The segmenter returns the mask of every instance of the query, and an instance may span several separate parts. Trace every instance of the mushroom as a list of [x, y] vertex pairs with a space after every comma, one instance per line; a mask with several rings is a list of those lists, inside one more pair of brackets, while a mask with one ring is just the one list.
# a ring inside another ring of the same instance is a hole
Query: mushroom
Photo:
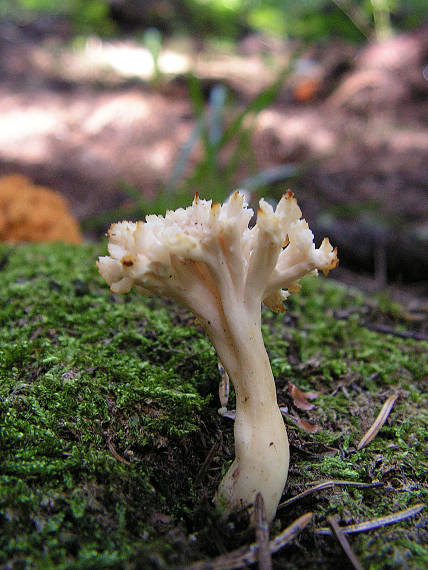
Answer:
[[338, 264], [337, 254], [326, 237], [318, 249], [314, 245], [313, 236], [292, 193], [288, 192], [281, 198], [275, 210], [262, 198], [259, 203], [256, 225], [249, 228], [254, 211], [248, 207], [241, 192], [236, 192], [222, 205], [195, 197], [191, 207], [166, 212], [166, 216], [148, 215], [145, 222], [119, 222], [109, 228], [109, 256], [98, 258], [98, 269], [114, 293], [127, 293], [133, 285], [141, 293], [168, 296], [190, 309], [204, 328], [233, 384], [236, 397], [235, 436], [235, 458], [219, 486], [214, 500], [228, 512], [248, 507], [252, 513], [256, 495], [261, 492], [269, 521], [273, 519], [286, 482], [289, 462], [289, 446], [284, 422], [277, 403], [275, 383], [261, 332], [261, 308], [262, 302], [274, 311], [284, 311], [283, 303], [291, 291], [299, 291], [298, 280], [306, 274], [316, 274], [318, 269], [326, 273]]

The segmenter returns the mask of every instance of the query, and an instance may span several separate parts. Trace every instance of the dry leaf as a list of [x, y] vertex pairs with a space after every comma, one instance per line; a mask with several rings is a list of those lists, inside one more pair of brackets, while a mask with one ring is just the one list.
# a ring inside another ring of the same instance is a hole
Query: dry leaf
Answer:
[[294, 420], [295, 418], [296, 425], [308, 433], [312, 433], [310, 434], [316, 433], [322, 429], [319, 425], [311, 423], [301, 418], [295, 417]]
[[288, 390], [295, 406], [299, 409], [306, 411], [313, 409], [315, 405], [309, 402], [308, 399], [315, 399], [319, 394], [315, 392], [304, 393], [291, 382], [288, 382]]

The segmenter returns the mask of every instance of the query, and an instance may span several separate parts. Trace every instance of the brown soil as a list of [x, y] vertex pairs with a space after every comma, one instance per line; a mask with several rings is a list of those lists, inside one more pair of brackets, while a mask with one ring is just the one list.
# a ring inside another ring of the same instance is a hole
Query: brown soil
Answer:
[[[424, 281], [427, 275], [428, 257], [424, 243], [428, 230], [428, 120], [426, 66], [428, 35], [423, 30], [359, 48], [334, 43], [310, 49], [299, 60], [300, 68], [285, 85], [275, 104], [259, 114], [254, 135], [254, 147], [259, 170], [290, 162], [301, 165], [301, 174], [290, 182], [317, 237], [327, 233], [339, 247], [341, 260], [349, 268], [372, 272], [381, 287], [391, 278], [403, 282]], [[166, 181], [182, 144], [188, 139], [194, 120], [185, 85], [179, 77], [156, 87], [146, 81], [134, 79], [93, 62], [94, 54], [106, 52], [108, 45], [89, 43], [80, 54], [51, 34], [37, 37], [34, 32], [3, 24], [0, 28], [0, 71], [3, 79], [0, 88], [0, 174], [18, 172], [30, 175], [35, 182], [56, 188], [68, 198], [74, 213], [80, 220], [120, 205], [126, 198], [124, 183], [136, 186], [148, 197], [155, 195]], [[255, 37], [242, 42], [238, 56], [202, 53], [188, 56], [207, 88], [216, 80], [228, 85], [242, 105], [275, 77], [275, 70], [289, 57], [289, 45], [272, 46], [276, 65], [271, 68], [264, 63], [263, 45]], [[135, 48], [131, 41], [108, 44], [129, 61]], [[274, 192], [283, 191], [283, 183]]]

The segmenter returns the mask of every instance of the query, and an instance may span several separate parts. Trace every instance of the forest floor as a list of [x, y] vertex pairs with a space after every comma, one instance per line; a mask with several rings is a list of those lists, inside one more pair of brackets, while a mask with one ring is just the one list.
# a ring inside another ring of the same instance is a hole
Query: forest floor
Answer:
[[[150, 79], [152, 61], [147, 51], [138, 43], [127, 40], [101, 41], [94, 38], [79, 46], [66, 41], [66, 32], [20, 28], [4, 23], [0, 25], [0, 123], [0, 173], [19, 172], [29, 175], [35, 182], [51, 186], [68, 197], [73, 212], [81, 221], [130, 201], [124, 188], [130, 184], [150, 198], [163, 190], [182, 146], [188, 141], [195, 122], [185, 77], [189, 70], [197, 74], [208, 98], [211, 86], [221, 83], [233, 94], [233, 108], [241, 108], [272, 82], [293, 54], [294, 46], [284, 43], [267, 44], [257, 37], [244, 39], [233, 53], [182, 42], [166, 45], [160, 64], [165, 73], [157, 84]], [[361, 48], [336, 41], [302, 50], [275, 103], [257, 114], [252, 139], [256, 171], [290, 163], [299, 165], [299, 175], [273, 188], [277, 195], [291, 185], [317, 238], [327, 234], [340, 249], [342, 266], [373, 274], [379, 288], [391, 281], [403, 283], [424, 282], [428, 271], [428, 255], [424, 244], [428, 231], [428, 177], [427, 36], [423, 30], [392, 38], [380, 44], [368, 43]], [[247, 174], [245, 164], [236, 169], [235, 188]], [[199, 160], [201, 149], [196, 145], [189, 168]], [[204, 197], [204, 188], [194, 188]]]
[[[233, 551], [255, 542], [254, 532], [247, 528], [245, 515], [225, 521], [213, 507], [212, 498], [226, 468], [233, 457], [233, 392], [225, 416], [218, 415], [219, 364], [212, 345], [192, 315], [172, 301], [137, 294], [113, 295], [95, 268], [96, 257], [105, 250], [101, 244], [58, 244], [0, 245], [0, 510], [0, 566], [9, 570], [101, 568], [134, 569], [226, 569], [246, 566]], [[275, 568], [343, 569], [351, 566], [337, 539], [329, 533], [329, 517], [334, 517], [341, 526], [367, 522], [364, 531], [348, 535], [349, 543], [364, 568], [374, 570], [427, 568], [426, 484], [427, 392], [428, 357], [425, 312], [420, 308], [404, 309], [383, 295], [370, 296], [334, 281], [334, 272], [328, 279], [304, 278], [300, 294], [291, 294], [285, 315], [263, 310], [262, 329], [290, 442], [290, 469], [282, 504], [270, 529], [272, 539], [303, 515], [308, 525], [273, 557]]]

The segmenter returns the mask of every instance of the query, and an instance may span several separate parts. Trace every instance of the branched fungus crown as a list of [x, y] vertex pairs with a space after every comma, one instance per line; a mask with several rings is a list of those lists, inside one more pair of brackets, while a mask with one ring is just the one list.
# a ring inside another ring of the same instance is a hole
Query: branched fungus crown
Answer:
[[[196, 195], [190, 207], [166, 212], [166, 216], [148, 215], [145, 222], [122, 222], [111, 225], [108, 234], [110, 241], [108, 247], [110, 257], [101, 257], [98, 264], [101, 274], [116, 293], [127, 293], [134, 284], [141, 293], [168, 295], [181, 298], [189, 294], [184, 289], [189, 286], [189, 266], [183, 273], [178, 266], [177, 259], [194, 262], [194, 271], [197, 278], [207, 279], [208, 275], [200, 276], [200, 263], [204, 264], [212, 270], [214, 279], [224, 272], [218, 266], [220, 260], [226, 263], [229, 275], [236, 287], [238, 278], [243, 292], [257, 294], [267, 306], [276, 311], [283, 310], [283, 302], [288, 296], [288, 291], [296, 290], [298, 278], [318, 269], [328, 272], [337, 265], [337, 254], [326, 238], [317, 250], [313, 241], [313, 235], [302, 215], [293, 194], [289, 192], [282, 197], [275, 210], [264, 199], [260, 200], [256, 225], [249, 229], [249, 223], [253, 216], [253, 210], [247, 206], [242, 193], [235, 192], [224, 205], [201, 199]], [[226, 284], [218, 282], [216, 288], [223, 289]], [[218, 244], [224, 259], [219, 260]]]

